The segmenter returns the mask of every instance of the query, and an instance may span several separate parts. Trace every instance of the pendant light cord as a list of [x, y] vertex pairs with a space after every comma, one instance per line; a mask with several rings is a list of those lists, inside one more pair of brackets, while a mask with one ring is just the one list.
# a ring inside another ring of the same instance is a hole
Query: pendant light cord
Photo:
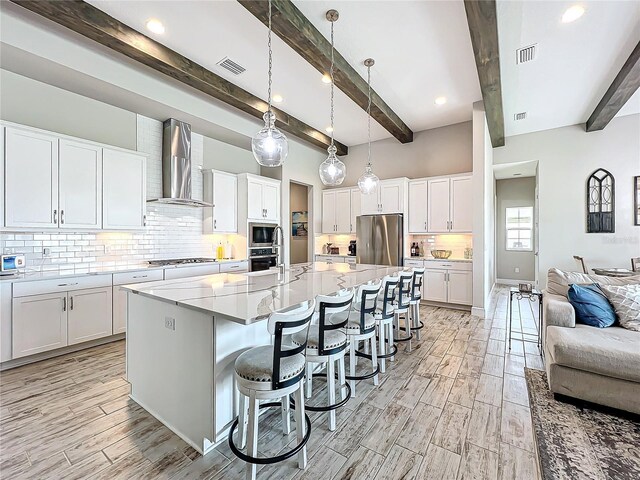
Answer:
[[368, 167], [371, 168], [371, 76], [370, 71], [372, 67], [368, 66], [367, 69], [368, 94], [368, 105], [367, 109], [368, 115]]
[[331, 23], [331, 64], [330, 68], [331, 88], [331, 108], [330, 112], [331, 122], [331, 145], [334, 146], [334, 20]]
[[269, 0], [268, 5], [268, 111], [271, 112], [272, 74], [272, 2], [273, 1]]

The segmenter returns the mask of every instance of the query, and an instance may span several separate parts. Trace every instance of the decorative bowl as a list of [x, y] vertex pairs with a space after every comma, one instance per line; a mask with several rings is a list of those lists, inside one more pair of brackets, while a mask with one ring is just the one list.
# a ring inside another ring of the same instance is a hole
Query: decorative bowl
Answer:
[[431, 250], [430, 252], [433, 257], [437, 259], [447, 259], [451, 256], [452, 252], [451, 250], [441, 250], [437, 249], [435, 250]]

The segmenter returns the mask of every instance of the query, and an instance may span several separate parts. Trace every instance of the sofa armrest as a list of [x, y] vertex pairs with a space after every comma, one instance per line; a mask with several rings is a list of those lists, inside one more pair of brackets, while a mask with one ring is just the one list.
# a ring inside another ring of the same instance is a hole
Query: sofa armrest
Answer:
[[543, 313], [544, 327], [550, 326], [554, 326], [570, 328], [575, 328], [575, 310], [568, 300], [564, 296], [551, 294], [545, 291], [543, 295]]

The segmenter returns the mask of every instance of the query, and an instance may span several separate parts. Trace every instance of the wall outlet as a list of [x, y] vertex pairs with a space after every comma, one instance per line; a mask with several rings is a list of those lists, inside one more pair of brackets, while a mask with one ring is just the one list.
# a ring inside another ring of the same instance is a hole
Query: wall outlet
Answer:
[[515, 273], [520, 273], [520, 271], [519, 267], [515, 267], [514, 269]]
[[49, 257], [51, 253], [51, 249], [48, 247], [44, 247], [43, 250], [43, 257]]
[[175, 319], [170, 317], [165, 317], [165, 327], [168, 329], [175, 331]]

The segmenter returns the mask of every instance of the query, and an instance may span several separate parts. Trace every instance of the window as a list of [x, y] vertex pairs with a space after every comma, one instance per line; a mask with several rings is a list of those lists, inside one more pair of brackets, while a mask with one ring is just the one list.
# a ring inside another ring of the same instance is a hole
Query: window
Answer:
[[533, 247], [533, 207], [528, 206], [526, 207], [512, 207], [506, 208], [506, 219], [505, 223], [506, 229], [506, 249], [513, 251], [532, 251]]

